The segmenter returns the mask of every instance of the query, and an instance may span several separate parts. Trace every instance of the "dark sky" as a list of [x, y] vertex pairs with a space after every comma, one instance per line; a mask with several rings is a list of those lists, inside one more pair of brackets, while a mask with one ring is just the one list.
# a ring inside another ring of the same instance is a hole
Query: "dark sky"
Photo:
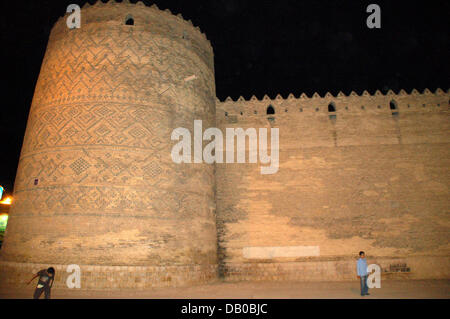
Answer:
[[[261, 99], [266, 94], [273, 99], [278, 93], [285, 97], [291, 92], [298, 97], [303, 91], [309, 96], [316, 92], [323, 96], [328, 91], [335, 95], [339, 91], [349, 94], [352, 89], [360, 94], [366, 88], [371, 94], [378, 88], [385, 94], [389, 88], [397, 92], [403, 88], [409, 93], [414, 87], [420, 91], [427, 87], [433, 91], [438, 87], [445, 90], [449, 89], [449, 30], [450, 2], [446, 0], [438, 1], [361, 1], [291, 0], [281, 1], [212, 0], [194, 1], [179, 0], [167, 1], [143, 1], [147, 4], [156, 3], [160, 9], [169, 9], [176, 14], [181, 12], [186, 19], [190, 19], [206, 33], [214, 48], [215, 58], [217, 97], [222, 100], [229, 96], [236, 100], [241, 94], [247, 99], [254, 95]], [[2, 0], [0, 6], [1, 59], [2, 63], [0, 130], [1, 136], [0, 183], [11, 193], [32, 98], [51, 27], [71, 3], [84, 4], [84, 0], [27, 0], [13, 1]], [[366, 25], [366, 7], [371, 3], [377, 3], [381, 8], [382, 29], [368, 29]]]

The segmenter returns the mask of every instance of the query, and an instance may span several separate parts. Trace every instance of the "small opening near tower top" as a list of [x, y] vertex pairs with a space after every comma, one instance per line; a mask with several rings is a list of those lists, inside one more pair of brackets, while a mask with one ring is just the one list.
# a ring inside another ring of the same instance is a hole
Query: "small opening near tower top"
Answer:
[[275, 114], [275, 111], [272, 105], [269, 105], [267, 109], [267, 113], [268, 115], [271, 114]]
[[132, 25], [130, 26], [134, 25], [134, 20], [132, 16], [130, 15], [128, 15], [125, 20], [125, 24], [128, 25]]

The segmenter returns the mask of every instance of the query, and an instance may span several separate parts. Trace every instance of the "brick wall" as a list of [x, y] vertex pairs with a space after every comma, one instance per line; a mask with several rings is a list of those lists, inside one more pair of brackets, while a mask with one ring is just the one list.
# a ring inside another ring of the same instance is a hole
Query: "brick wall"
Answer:
[[[110, 289], [133, 288], [141, 289], [155, 287], [172, 287], [193, 285], [210, 283], [217, 281], [217, 265], [196, 265], [174, 266], [110, 266], [88, 265], [80, 265], [80, 289]], [[49, 268], [49, 264], [20, 263], [8, 262], [0, 262], [1, 271], [0, 278], [3, 287], [25, 287], [27, 282], [40, 270]], [[64, 265], [52, 264], [55, 270], [55, 277], [54, 288], [68, 288], [67, 283], [68, 276], [74, 272], [67, 272], [68, 265]], [[34, 285], [38, 282], [35, 278]]]
[[[227, 127], [279, 128], [280, 150], [280, 169], [274, 175], [260, 175], [260, 164], [218, 164], [216, 168], [217, 194], [217, 222], [219, 243], [220, 273], [227, 278], [279, 278], [279, 270], [288, 278], [317, 280], [324, 276], [322, 267], [331, 267], [335, 276], [349, 278], [345, 268], [354, 273], [354, 257], [363, 249], [371, 258], [432, 258], [442, 258], [444, 262], [438, 267], [427, 269], [415, 263], [411, 270], [417, 278], [448, 278], [449, 244], [448, 204], [450, 179], [448, 173], [450, 161], [449, 144], [449, 95], [439, 90], [435, 94], [426, 90], [422, 95], [415, 91], [410, 94], [389, 92], [385, 97], [382, 93], [344, 96], [306, 97], [270, 98], [217, 102], [217, 123], [224, 133]], [[320, 256], [303, 256], [300, 249], [304, 247], [318, 246]], [[264, 253], [257, 255], [246, 256], [244, 252], [256, 248]], [[340, 270], [332, 260], [342, 260], [346, 266]], [[292, 253], [283, 255], [282, 248], [299, 251], [298, 255]], [[266, 115], [268, 105], [274, 106], [275, 115]], [[333, 101], [336, 112], [329, 112], [328, 106]], [[391, 110], [390, 101], [395, 102], [396, 110]]]

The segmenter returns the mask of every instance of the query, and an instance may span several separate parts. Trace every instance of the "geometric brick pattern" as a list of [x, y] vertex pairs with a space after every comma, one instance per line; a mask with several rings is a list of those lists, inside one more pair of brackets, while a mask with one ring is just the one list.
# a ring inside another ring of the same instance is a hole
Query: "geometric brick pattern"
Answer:
[[90, 167], [90, 164], [83, 159], [84, 158], [80, 158], [78, 159], [70, 165], [70, 166], [77, 175], [79, 175], [84, 172], [84, 171]]
[[[214, 206], [214, 167], [210, 165], [177, 165], [171, 161], [171, 132], [178, 127], [192, 128], [194, 119], [202, 119], [205, 125], [215, 126], [215, 91], [212, 47], [205, 36], [189, 22], [153, 7], [149, 8], [141, 4], [100, 3], [82, 8], [82, 28], [69, 30], [66, 25], [67, 15], [59, 20], [53, 28], [42, 65], [31, 108], [15, 183], [15, 199], [2, 252], [2, 260], [15, 263], [34, 263], [138, 266], [153, 267], [203, 265], [213, 273], [217, 263]], [[125, 18], [132, 14], [135, 26], [125, 25]], [[184, 82], [184, 78], [196, 75], [195, 81]]]

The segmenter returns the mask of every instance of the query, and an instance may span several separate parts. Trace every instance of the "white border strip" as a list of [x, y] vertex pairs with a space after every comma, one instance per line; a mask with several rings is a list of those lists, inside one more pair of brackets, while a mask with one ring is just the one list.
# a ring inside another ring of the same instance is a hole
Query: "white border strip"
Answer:
[[243, 247], [243, 254], [244, 258], [251, 259], [268, 259], [280, 257], [301, 257], [320, 256], [320, 246], [282, 246], [278, 247]]

